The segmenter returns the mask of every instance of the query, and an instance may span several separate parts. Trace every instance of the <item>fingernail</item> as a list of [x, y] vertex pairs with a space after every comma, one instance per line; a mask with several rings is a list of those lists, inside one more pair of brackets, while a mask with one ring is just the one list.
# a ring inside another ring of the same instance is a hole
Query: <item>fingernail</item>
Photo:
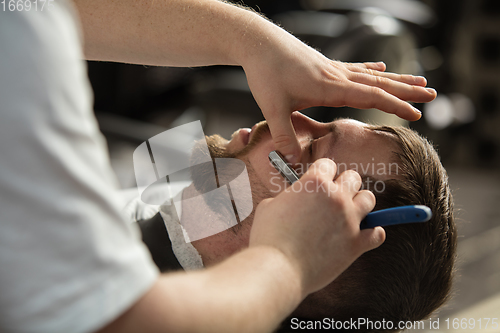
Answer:
[[421, 115], [422, 113], [420, 110], [415, 107], [413, 107], [414, 111]]
[[436, 90], [432, 88], [426, 88], [427, 91], [432, 94], [437, 94]]
[[416, 76], [416, 80], [418, 81], [422, 81], [423, 82], [421, 83], [426, 85], [427, 83], [427, 79], [423, 76]]
[[297, 157], [295, 155], [291, 154], [287, 155], [286, 154], [285, 158], [287, 161], [289, 163], [293, 165], [297, 162]]

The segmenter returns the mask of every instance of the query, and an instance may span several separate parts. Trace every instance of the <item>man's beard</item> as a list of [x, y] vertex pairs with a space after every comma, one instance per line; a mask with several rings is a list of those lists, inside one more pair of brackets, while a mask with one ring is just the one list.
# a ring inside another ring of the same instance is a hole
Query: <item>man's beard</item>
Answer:
[[[203, 140], [195, 145], [191, 158], [191, 177], [195, 188], [198, 193], [206, 193], [211, 191], [223, 184], [227, 184], [240, 175], [243, 170], [242, 163], [224, 163], [224, 165], [215, 167], [215, 159], [239, 159], [245, 163], [250, 182], [252, 199], [248, 198], [248, 205], [252, 204], [252, 211], [249, 216], [231, 229], [236, 234], [241, 230], [243, 223], [248, 224], [252, 223], [256, 206], [264, 199], [272, 196], [270, 192], [258, 178], [255, 171], [248, 161], [248, 153], [258, 145], [264, 135], [269, 132], [269, 128], [266, 122], [260, 122], [255, 129], [250, 142], [242, 149], [236, 152], [228, 152], [226, 148], [227, 140], [218, 135], [206, 136], [206, 142], [210, 156], [207, 156], [207, 152], [204, 148], [205, 143]], [[233, 207], [222, 203], [223, 199], [219, 200], [215, 200], [212, 196], [210, 200], [207, 204], [213, 212], [220, 215], [222, 219], [232, 215], [235, 207], [233, 201]], [[213, 163], [206, 162], [209, 158], [213, 160]], [[214, 171], [215, 169], [216, 183], [213, 178]]]

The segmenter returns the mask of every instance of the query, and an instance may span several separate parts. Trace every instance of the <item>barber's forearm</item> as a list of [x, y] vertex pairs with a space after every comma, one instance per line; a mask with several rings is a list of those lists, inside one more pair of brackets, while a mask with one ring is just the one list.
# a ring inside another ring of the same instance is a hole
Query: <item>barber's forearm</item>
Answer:
[[299, 272], [281, 252], [271, 247], [261, 246], [247, 249], [235, 255], [218, 265], [206, 270], [195, 272], [168, 274], [162, 276], [147, 294], [127, 312], [100, 332], [218, 332], [270, 332], [278, 326], [281, 320], [291, 313], [304, 297]]
[[241, 65], [249, 53], [256, 52], [270, 38], [280, 38], [272, 34], [285, 34], [284, 31], [253, 12], [215, 0], [124, 0], [120, 1], [98, 0], [76, 0], [83, 27], [85, 39], [85, 54], [88, 59], [166, 66], [199, 66], [220, 64]]
[[194, 299], [193, 303], [178, 303], [178, 317], [184, 316], [186, 328], [180, 331], [189, 331], [194, 327], [195, 331], [210, 332], [266, 332], [274, 330], [282, 319], [292, 312], [302, 299], [302, 291], [300, 281], [296, 272], [282, 253], [273, 248], [251, 248], [234, 256], [207, 272], [200, 281], [200, 277], [193, 276], [191, 281], [185, 281], [185, 290], [175, 290], [168, 288], [169, 280], [164, 279], [165, 289], [169, 297], [176, 296], [181, 298], [188, 295]]

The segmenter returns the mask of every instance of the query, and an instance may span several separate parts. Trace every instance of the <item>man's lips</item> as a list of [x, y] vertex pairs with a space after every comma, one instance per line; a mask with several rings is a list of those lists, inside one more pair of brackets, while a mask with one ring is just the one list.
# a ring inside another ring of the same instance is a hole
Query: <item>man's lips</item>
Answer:
[[233, 133], [231, 140], [235, 144], [240, 144], [244, 147], [245, 147], [250, 143], [254, 136], [257, 131], [255, 130], [259, 128], [259, 124], [255, 124], [251, 129], [249, 128], [241, 128]]
[[244, 146], [248, 145], [252, 138], [256, 128], [258, 127], [258, 124], [255, 124], [251, 129], [247, 128], [241, 128], [238, 133], [239, 136]]
[[239, 130], [238, 134], [244, 146], [245, 146], [249, 143], [250, 139], [251, 132], [252, 130], [248, 128], [243, 128]]

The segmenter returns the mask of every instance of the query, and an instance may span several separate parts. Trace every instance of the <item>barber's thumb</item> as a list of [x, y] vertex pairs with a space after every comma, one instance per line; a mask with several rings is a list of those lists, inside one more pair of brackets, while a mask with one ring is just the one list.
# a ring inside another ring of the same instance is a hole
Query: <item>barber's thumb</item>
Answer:
[[311, 175], [324, 176], [329, 180], [330, 180], [334, 179], [337, 171], [337, 167], [336, 163], [332, 160], [327, 158], [321, 158], [314, 161], [314, 162], [308, 169], [305, 174], [306, 175]]
[[290, 118], [279, 121], [273, 122], [268, 120], [268, 123], [276, 150], [280, 152], [291, 165], [295, 164], [300, 161], [301, 154], [301, 150], [300, 145], [298, 140]]
[[378, 247], [384, 243], [386, 236], [385, 230], [381, 227], [376, 227], [374, 228], [364, 229], [360, 231], [360, 239], [361, 245], [363, 252], [369, 251], [374, 249]]

